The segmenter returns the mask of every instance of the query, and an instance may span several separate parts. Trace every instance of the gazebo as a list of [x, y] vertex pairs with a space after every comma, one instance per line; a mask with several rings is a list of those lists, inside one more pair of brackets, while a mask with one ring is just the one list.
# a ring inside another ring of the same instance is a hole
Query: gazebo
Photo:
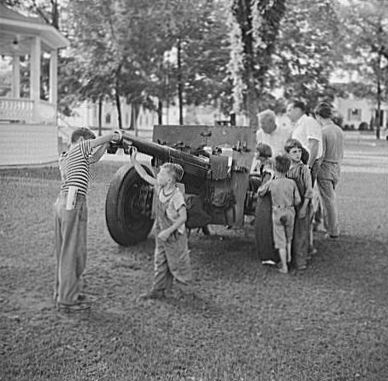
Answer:
[[[8, 66], [8, 71], [0, 77], [0, 166], [40, 165], [49, 163], [57, 160], [58, 154], [57, 104], [57, 79], [58, 49], [69, 46], [69, 42], [57, 29], [38, 18], [25, 16], [12, 10], [0, 3], [0, 70]], [[42, 71], [43, 61], [49, 65], [48, 78], [42, 79], [43, 69]]]

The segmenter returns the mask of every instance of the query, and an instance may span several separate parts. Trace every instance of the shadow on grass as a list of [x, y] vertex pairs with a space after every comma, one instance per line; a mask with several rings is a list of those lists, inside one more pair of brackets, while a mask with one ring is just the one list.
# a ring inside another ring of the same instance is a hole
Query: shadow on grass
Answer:
[[[227, 236], [200, 237], [192, 243], [192, 256], [196, 269], [207, 269], [200, 275], [210, 279], [227, 280], [231, 282], [260, 281], [279, 283], [287, 285], [295, 279], [299, 285], [306, 287], [306, 292], [312, 288], [331, 288], [356, 293], [362, 299], [374, 300], [381, 303], [388, 298], [388, 290], [386, 286], [386, 280], [388, 276], [388, 266], [386, 254], [386, 243], [370, 239], [362, 239], [344, 235], [337, 241], [329, 241], [319, 237], [316, 241], [318, 252], [313, 258], [307, 270], [302, 273], [283, 275], [278, 273], [275, 268], [261, 265], [256, 255], [253, 238]], [[209, 253], [205, 248], [208, 245], [212, 245], [212, 249]]]

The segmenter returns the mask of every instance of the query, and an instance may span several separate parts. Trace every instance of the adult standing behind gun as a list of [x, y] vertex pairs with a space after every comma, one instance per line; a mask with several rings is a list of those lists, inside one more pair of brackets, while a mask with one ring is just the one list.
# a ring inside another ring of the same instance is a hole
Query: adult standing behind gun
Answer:
[[258, 114], [259, 127], [260, 127], [256, 134], [256, 140], [257, 144], [265, 144], [271, 147], [273, 157], [284, 153], [284, 147], [285, 143], [291, 136], [291, 129], [287, 126], [279, 126], [276, 121], [276, 114], [271, 110], [268, 109], [263, 111]]
[[292, 123], [295, 127], [292, 133], [292, 138], [300, 141], [303, 147], [307, 152], [309, 157], [306, 163], [310, 169], [311, 173], [313, 187], [315, 182], [320, 163], [320, 159], [322, 155], [322, 132], [319, 123], [314, 118], [307, 115], [306, 112], [306, 106], [302, 101], [294, 100], [287, 107], [287, 115]]
[[317, 182], [322, 204], [324, 221], [324, 225], [326, 232], [326, 238], [336, 239], [339, 235], [338, 213], [335, 190], [340, 178], [340, 166], [343, 159], [344, 151], [344, 135], [342, 130], [332, 120], [332, 108], [328, 103], [322, 102], [317, 107], [315, 111], [316, 118], [322, 127], [323, 145], [323, 151], [322, 162], [317, 177]]

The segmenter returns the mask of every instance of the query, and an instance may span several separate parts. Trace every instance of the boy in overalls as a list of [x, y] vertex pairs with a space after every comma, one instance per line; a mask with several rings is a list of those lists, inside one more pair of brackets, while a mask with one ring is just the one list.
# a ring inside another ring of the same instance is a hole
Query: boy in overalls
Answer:
[[171, 163], [164, 163], [161, 167], [156, 179], [148, 175], [144, 169], [136, 159], [137, 150], [132, 146], [131, 161], [140, 177], [150, 184], [154, 186], [155, 240], [154, 273], [154, 279], [152, 289], [147, 294], [141, 295], [141, 299], [153, 299], [165, 297], [165, 292], [171, 290], [174, 280], [181, 288], [187, 288], [192, 280], [192, 270], [190, 261], [185, 223], [187, 219], [187, 214], [185, 201], [182, 193], [177, 184], [182, 178], [184, 173], [183, 169], [180, 165]]

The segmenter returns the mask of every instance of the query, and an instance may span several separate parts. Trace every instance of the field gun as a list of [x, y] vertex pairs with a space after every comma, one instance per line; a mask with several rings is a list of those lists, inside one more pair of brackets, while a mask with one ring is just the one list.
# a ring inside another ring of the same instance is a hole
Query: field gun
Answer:
[[[244, 216], [254, 214], [254, 191], [250, 176], [250, 170], [255, 150], [255, 130], [249, 127], [225, 126], [176, 126], [156, 125], [153, 131], [153, 141], [148, 141], [123, 131], [122, 141], [115, 145], [111, 144], [108, 152], [113, 153], [120, 147], [128, 154], [131, 146], [136, 147], [138, 151], [151, 157], [150, 161], [141, 164], [149, 174], [154, 176], [161, 164], [168, 162], [180, 164], [184, 170], [184, 175], [180, 185], [184, 191], [188, 213], [187, 228], [203, 228], [210, 224], [224, 225], [231, 227], [242, 227], [244, 223]], [[119, 168], [110, 184], [106, 200], [106, 222], [111, 236], [121, 246], [129, 246], [146, 239], [153, 226], [152, 206], [153, 202], [153, 188], [140, 178], [130, 163]]]

